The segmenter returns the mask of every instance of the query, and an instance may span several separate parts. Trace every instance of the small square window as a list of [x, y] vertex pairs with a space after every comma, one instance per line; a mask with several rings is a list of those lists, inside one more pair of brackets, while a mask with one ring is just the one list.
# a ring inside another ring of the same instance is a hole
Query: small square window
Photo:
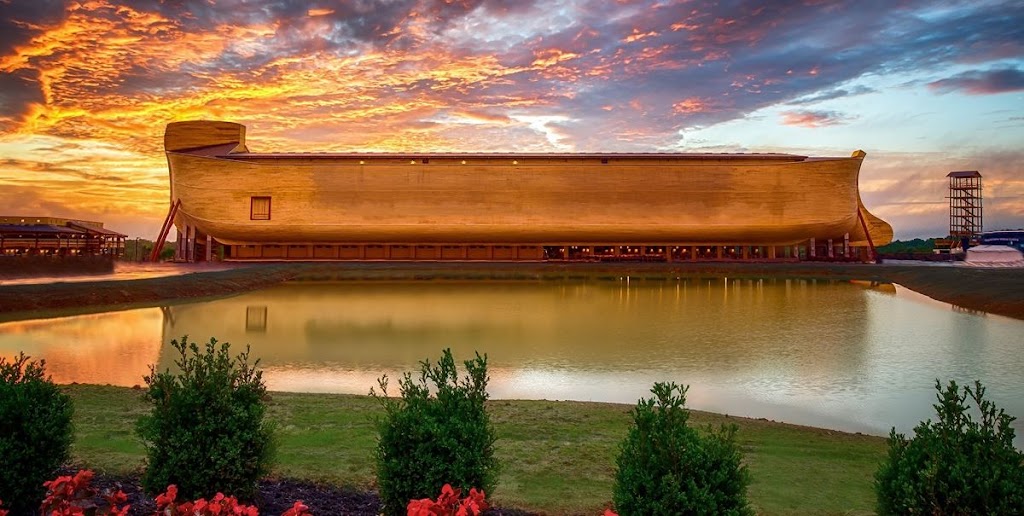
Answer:
[[251, 197], [251, 209], [250, 216], [251, 220], [271, 220], [271, 197]]

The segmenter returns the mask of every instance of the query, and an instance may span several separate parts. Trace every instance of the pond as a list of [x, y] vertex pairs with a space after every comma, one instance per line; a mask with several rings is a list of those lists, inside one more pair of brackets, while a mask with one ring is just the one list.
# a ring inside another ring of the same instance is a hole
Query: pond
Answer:
[[965, 382], [982, 379], [991, 398], [1013, 415], [1024, 417], [1024, 321], [958, 309], [895, 285], [803, 280], [684, 279], [664, 281], [623, 279], [618, 281], [478, 282], [354, 282], [286, 284], [219, 300], [154, 308], [0, 324], [0, 355], [11, 356], [20, 350], [46, 360], [54, 381], [138, 386], [152, 363], [162, 369], [174, 365], [170, 340], [186, 334], [200, 343], [214, 336], [240, 350], [249, 345], [265, 371], [270, 390], [366, 394], [383, 373], [392, 377], [416, 368], [420, 359], [437, 359], [448, 346], [459, 360], [487, 352], [493, 399], [559, 399], [633, 403], [657, 380], [689, 384], [688, 406], [704, 410], [884, 436], [892, 426], [907, 432], [919, 421], [932, 416], [935, 378]]

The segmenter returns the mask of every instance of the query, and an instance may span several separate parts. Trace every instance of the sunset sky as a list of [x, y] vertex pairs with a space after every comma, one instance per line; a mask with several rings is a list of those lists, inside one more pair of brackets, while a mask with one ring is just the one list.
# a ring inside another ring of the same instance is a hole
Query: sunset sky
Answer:
[[0, 214], [64, 216], [97, 220], [132, 237], [155, 238], [168, 205], [168, 178], [161, 137], [167, 122], [192, 119], [217, 119], [245, 123], [251, 151], [467, 151], [770, 152], [847, 156], [856, 148], [867, 151], [860, 182], [864, 203], [875, 214], [891, 222], [899, 239], [944, 235], [948, 230], [947, 172], [975, 168], [984, 175], [985, 229], [1024, 227], [1024, 1], [793, 1], [461, 0], [299, 2], [165, 0], [57, 2], [41, 0], [0, 0]]

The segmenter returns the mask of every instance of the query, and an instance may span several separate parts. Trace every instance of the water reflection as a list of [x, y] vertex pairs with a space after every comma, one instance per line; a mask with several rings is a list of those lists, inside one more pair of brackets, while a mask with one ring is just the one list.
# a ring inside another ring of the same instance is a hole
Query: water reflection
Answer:
[[164, 319], [160, 308], [150, 308], [119, 312], [17, 322], [0, 324], [0, 356], [10, 358], [22, 351], [34, 359], [46, 359], [46, 371], [57, 383], [82, 383], [130, 386], [142, 384], [144, 375], [149, 372], [149, 366], [159, 360], [161, 355], [159, 335]]
[[1021, 339], [1024, 322], [996, 316], [978, 317], [889, 284], [719, 279], [638, 282], [624, 277], [620, 282], [448, 282], [293, 284], [208, 302], [154, 309], [0, 325], [0, 354], [9, 355], [21, 348], [48, 359], [55, 380], [136, 385], [153, 361], [169, 368], [174, 358], [167, 342], [186, 333], [199, 342], [212, 336], [239, 346], [250, 345], [264, 367], [271, 390], [366, 393], [383, 372], [393, 376], [450, 346], [458, 358], [480, 351], [489, 353], [492, 397], [594, 400], [632, 403], [657, 380], [671, 380], [691, 385], [690, 406], [707, 410], [881, 434], [894, 424], [903, 431], [930, 415], [934, 378], [970, 381], [980, 377], [996, 400], [1013, 415], [1024, 416]]
[[[374, 373], [407, 369], [445, 347], [452, 347], [458, 357], [485, 350], [496, 368], [613, 372], [643, 371], [670, 377], [683, 370], [699, 377], [718, 377], [733, 383], [746, 376], [796, 369], [824, 378], [861, 368], [865, 346], [866, 297], [862, 291], [843, 285], [784, 282], [709, 280], [655, 284], [577, 283], [452, 283], [440, 285], [427, 283], [300, 284], [288, 285], [208, 303], [171, 307], [164, 328], [164, 341], [185, 333], [204, 339], [210, 334], [231, 342], [251, 344], [265, 365], [320, 369], [325, 364]], [[607, 399], [621, 390], [619, 385], [595, 385], [588, 388], [596, 399]], [[301, 390], [331, 390], [329, 377], [303, 384], [290, 381]], [[517, 397], [526, 385], [502, 385], [508, 395]], [[568, 392], [551, 392], [553, 396], [582, 397]]]

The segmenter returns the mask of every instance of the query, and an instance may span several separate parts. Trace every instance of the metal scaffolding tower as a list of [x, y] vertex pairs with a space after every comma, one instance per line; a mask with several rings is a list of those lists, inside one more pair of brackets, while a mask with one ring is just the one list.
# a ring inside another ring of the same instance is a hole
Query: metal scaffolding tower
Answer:
[[948, 174], [949, 181], [949, 210], [950, 224], [949, 234], [950, 238], [958, 242], [974, 240], [982, 231], [983, 224], [982, 189], [982, 175], [977, 171], [955, 171]]

